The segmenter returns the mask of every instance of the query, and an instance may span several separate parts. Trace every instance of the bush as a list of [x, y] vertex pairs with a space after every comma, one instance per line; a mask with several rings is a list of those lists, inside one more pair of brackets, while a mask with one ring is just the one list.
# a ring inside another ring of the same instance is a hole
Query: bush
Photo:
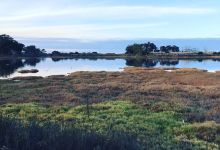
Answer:
[[24, 47], [23, 52], [24, 56], [26, 56], [37, 57], [46, 55], [45, 50], [42, 50], [38, 48], [35, 47], [37, 46], [32, 45], [30, 46]]
[[213, 55], [220, 55], [220, 52], [213, 52]]
[[198, 52], [198, 55], [203, 55], [205, 53], [201, 52]]

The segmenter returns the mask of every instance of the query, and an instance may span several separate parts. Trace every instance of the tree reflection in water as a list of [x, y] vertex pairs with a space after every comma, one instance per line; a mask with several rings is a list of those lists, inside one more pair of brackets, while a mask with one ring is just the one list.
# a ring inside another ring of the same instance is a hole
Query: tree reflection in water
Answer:
[[29, 58], [27, 59], [4, 59], [0, 60], [0, 76], [3, 77], [7, 77], [15, 72], [16, 70], [25, 66], [31, 66], [35, 67], [37, 63], [38, 63], [43, 60], [45, 59], [39, 58]]
[[162, 66], [174, 66], [179, 64], [179, 60], [161, 60], [145, 59], [126, 59], [126, 64], [127, 66], [142, 67], [154, 67], [158, 64], [160, 64]]
[[24, 67], [24, 64], [21, 59], [11, 59], [9, 60], [0, 60], [0, 76], [5, 77], [6, 77], [15, 72], [18, 68], [23, 67]]

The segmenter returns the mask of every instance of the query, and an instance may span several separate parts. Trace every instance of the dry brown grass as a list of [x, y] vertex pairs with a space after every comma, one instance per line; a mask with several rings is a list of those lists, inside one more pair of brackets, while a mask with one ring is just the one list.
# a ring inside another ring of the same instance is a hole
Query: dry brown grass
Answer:
[[174, 72], [181, 73], [194, 73], [207, 72], [207, 70], [202, 70], [194, 68], [180, 68], [175, 70], [174, 71]]
[[[179, 108], [183, 109], [187, 108], [186, 116], [189, 120], [196, 119], [200, 120], [200, 118], [195, 118], [200, 114], [204, 114], [206, 120], [214, 120], [220, 122], [220, 73], [209, 73], [203, 70], [187, 69], [172, 69], [172, 72], [164, 71], [167, 69], [151, 69], [128, 67], [122, 72], [79, 72], [73, 73], [68, 76], [52, 76], [45, 78], [16, 78], [21, 81], [0, 80], [0, 103], [16, 102], [14, 103], [30, 102], [34, 101], [42, 103], [65, 104], [67, 103], [75, 105], [87, 102], [94, 103], [110, 100], [130, 100], [136, 103], [141, 104], [147, 107], [150, 105], [156, 105], [148, 108], [155, 108], [155, 111], [162, 109], [174, 109]], [[167, 104], [164, 106], [160, 104]]]

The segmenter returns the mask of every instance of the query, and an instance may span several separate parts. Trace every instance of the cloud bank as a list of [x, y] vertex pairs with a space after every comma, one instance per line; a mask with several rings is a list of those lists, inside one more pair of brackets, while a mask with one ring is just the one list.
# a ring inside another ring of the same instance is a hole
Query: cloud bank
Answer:
[[[57, 0], [43, 2], [44, 1], [30, 3], [30, 2], [24, 0], [20, 3], [13, 0], [0, 1], [0, 33], [6, 33], [14, 36], [33, 37], [49, 37], [72, 38], [86, 40], [94, 40], [123, 39], [157, 37], [165, 38], [184, 36], [185, 32], [180, 30], [183, 30], [187, 27], [186, 22], [190, 23], [192, 30], [186, 30], [191, 32], [187, 35], [191, 37], [196, 36], [209, 35], [214, 34], [211, 32], [206, 34], [203, 28], [195, 28], [199, 23], [200, 27], [204, 21], [204, 17], [216, 15], [219, 15], [219, 11], [213, 7], [202, 7], [170, 6], [136, 5], [119, 5], [115, 4], [110, 6], [100, 4], [92, 5], [83, 5], [76, 1], [68, 1], [69, 3]], [[216, 28], [219, 22], [215, 22]], [[215, 30], [215, 26], [211, 28]], [[209, 25], [207, 21], [206, 26]], [[196, 30], [194, 33], [193, 29]]]

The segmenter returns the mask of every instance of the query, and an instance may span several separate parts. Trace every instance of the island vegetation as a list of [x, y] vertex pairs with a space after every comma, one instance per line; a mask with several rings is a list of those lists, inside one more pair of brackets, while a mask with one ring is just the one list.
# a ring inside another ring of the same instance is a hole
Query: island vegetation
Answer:
[[165, 53], [176, 52], [180, 52], [180, 51], [179, 47], [175, 46], [176, 45], [172, 46], [168, 45], [169, 46], [161, 46], [159, 50], [156, 45], [153, 43], [148, 42], [148, 43], [141, 44], [137, 44], [129, 45], [126, 49], [126, 54], [131, 55], [146, 55], [152, 53], [158, 53], [160, 52]]

